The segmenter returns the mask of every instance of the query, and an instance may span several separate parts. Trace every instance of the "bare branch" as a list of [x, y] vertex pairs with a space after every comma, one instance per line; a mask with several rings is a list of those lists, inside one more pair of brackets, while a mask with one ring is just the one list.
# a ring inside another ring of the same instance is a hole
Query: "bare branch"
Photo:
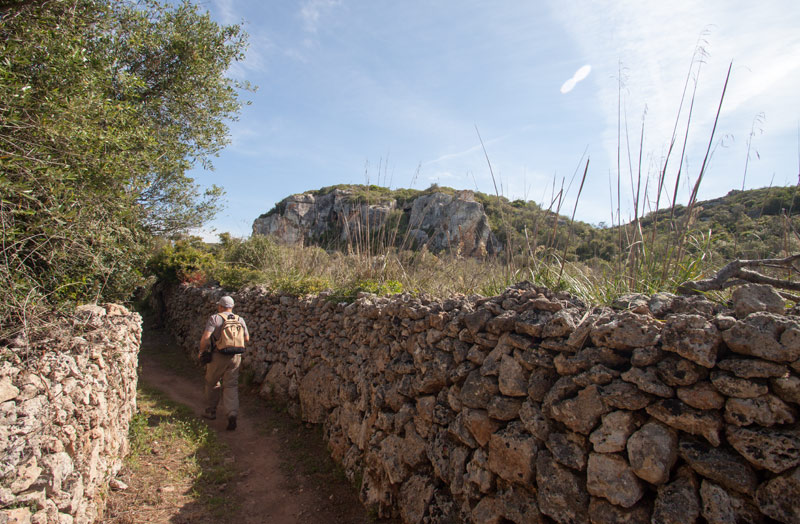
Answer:
[[718, 271], [714, 277], [696, 281], [689, 281], [682, 283], [677, 291], [682, 294], [696, 294], [707, 291], [720, 290], [746, 283], [756, 283], [770, 285], [779, 289], [800, 291], [800, 282], [780, 279], [768, 276], [753, 270], [749, 268], [767, 267], [772, 268], [788, 269], [798, 271], [794, 263], [800, 259], [800, 254], [795, 254], [782, 259], [739, 260], [733, 261]]

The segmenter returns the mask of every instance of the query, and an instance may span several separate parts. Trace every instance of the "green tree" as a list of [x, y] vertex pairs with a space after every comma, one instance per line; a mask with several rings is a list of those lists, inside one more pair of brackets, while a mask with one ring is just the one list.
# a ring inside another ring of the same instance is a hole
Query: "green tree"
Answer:
[[196, 164], [205, 165], [228, 142], [227, 120], [235, 118], [240, 108], [239, 86], [225, 76], [230, 64], [243, 58], [247, 39], [239, 26], [219, 26], [188, 1], [172, 6], [151, 1], [72, 0], [0, 2], [0, 280], [0, 321], [6, 334], [19, 328], [39, 306], [46, 309], [59, 304], [95, 299], [125, 299], [137, 283], [151, 239], [156, 235], [175, 235], [202, 224], [217, 211], [221, 189], [214, 187], [202, 195], [187, 171]]

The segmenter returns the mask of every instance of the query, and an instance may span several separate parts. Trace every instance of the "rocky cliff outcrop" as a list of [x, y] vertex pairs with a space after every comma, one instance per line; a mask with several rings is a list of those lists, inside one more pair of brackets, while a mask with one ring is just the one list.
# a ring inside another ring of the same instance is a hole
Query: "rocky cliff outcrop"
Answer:
[[274, 236], [282, 242], [293, 245], [326, 244], [345, 245], [349, 243], [363, 243], [369, 236], [386, 229], [392, 212], [399, 213], [396, 223], [404, 224], [402, 230], [388, 232], [387, 237], [394, 237], [398, 243], [407, 242], [409, 247], [425, 246], [433, 252], [448, 251], [468, 256], [483, 256], [497, 251], [498, 243], [490, 228], [482, 204], [476, 201], [471, 191], [460, 191], [452, 195], [444, 193], [429, 193], [399, 205], [397, 201], [389, 198], [370, 203], [360, 202], [352, 190], [336, 189], [324, 195], [305, 194], [293, 195], [282, 201], [271, 212], [257, 218], [253, 224], [253, 234]]
[[[128, 433], [129, 422], [136, 408], [137, 363], [141, 332], [141, 317], [118, 305], [79, 307], [73, 325], [59, 327], [50, 340], [34, 348], [0, 348], [0, 509], [0, 522], [51, 524], [94, 523], [103, 507], [103, 492], [107, 490], [109, 482], [118, 471], [129, 448]], [[19, 358], [20, 352], [27, 353], [24, 361]]]
[[[397, 515], [406, 523], [474, 522], [479, 523], [683, 523], [800, 522], [800, 319], [775, 306], [778, 295], [768, 287], [749, 286], [735, 295], [733, 310], [700, 298], [664, 294], [624, 297], [616, 309], [588, 306], [566, 295], [522, 283], [493, 298], [456, 296], [442, 301], [402, 295], [386, 298], [363, 295], [353, 304], [332, 303], [324, 296], [297, 299], [252, 289], [235, 296], [238, 311], [248, 319], [254, 344], [244, 359], [264, 395], [283, 400], [293, 414], [322, 425], [332, 454], [359, 487], [362, 500], [383, 515]], [[165, 297], [171, 325], [190, 353], [221, 290], [182, 287], [172, 288]]]

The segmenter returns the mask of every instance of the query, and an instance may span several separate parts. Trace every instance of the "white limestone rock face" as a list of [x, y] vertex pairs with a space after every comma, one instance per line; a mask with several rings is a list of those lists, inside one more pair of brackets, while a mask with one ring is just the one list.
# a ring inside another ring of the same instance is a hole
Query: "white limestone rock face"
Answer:
[[[273, 210], [257, 218], [253, 224], [252, 231], [254, 235], [269, 235], [288, 245], [305, 245], [317, 243], [324, 239], [345, 242], [379, 230], [385, 225], [391, 213], [398, 209], [398, 203], [394, 199], [385, 198], [373, 203], [358, 202], [353, 190], [337, 189], [321, 196], [308, 193], [293, 195], [278, 203]], [[481, 203], [476, 201], [471, 191], [459, 191], [453, 195], [437, 192], [421, 196], [401, 210], [408, 218], [408, 240], [416, 247], [426, 246], [432, 252], [451, 250], [466, 256], [481, 256], [497, 252], [499, 244], [489, 226], [488, 219]]]
[[[475, 256], [496, 252], [498, 243], [491, 231], [482, 204], [475, 201], [472, 191], [461, 191], [452, 196], [442, 193], [434, 193], [414, 199], [409, 218], [409, 226], [412, 232], [423, 232], [427, 237], [426, 244], [431, 251], [436, 252], [446, 250], [460, 251], [462, 255]], [[420, 239], [424, 236], [415, 233]]]
[[257, 218], [253, 224], [253, 235], [271, 235], [283, 243], [291, 245], [302, 245], [328, 235], [344, 242], [362, 232], [379, 229], [385, 222], [390, 212], [394, 210], [396, 205], [394, 200], [388, 199], [370, 204], [355, 201], [351, 190], [336, 189], [324, 195], [315, 195], [308, 193], [293, 195], [278, 203], [273, 211]]

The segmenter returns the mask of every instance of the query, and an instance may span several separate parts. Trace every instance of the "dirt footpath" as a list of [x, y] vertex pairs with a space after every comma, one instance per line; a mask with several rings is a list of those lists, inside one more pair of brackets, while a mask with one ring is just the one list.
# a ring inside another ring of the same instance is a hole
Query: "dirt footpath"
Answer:
[[[240, 408], [237, 430], [226, 432], [227, 419], [223, 416], [206, 422], [231, 449], [235, 474], [220, 496], [238, 498], [236, 514], [226, 516], [224, 522], [243, 524], [269, 523], [274, 524], [306, 523], [311, 524], [363, 524], [379, 522], [360, 504], [355, 491], [329, 459], [318, 427], [304, 426], [273, 407], [240, 385]], [[170, 363], [153, 356], [165, 352], [180, 352], [166, 332], [146, 327], [140, 359], [140, 380], [161, 391], [174, 401], [189, 406], [199, 417], [204, 408], [202, 370], [183, 356], [173, 357]], [[193, 509], [176, 507], [174, 514], [165, 522], [221, 522], [218, 518], [208, 521]], [[180, 365], [180, 359], [185, 359], [185, 367]], [[176, 370], [176, 357], [180, 371]]]

